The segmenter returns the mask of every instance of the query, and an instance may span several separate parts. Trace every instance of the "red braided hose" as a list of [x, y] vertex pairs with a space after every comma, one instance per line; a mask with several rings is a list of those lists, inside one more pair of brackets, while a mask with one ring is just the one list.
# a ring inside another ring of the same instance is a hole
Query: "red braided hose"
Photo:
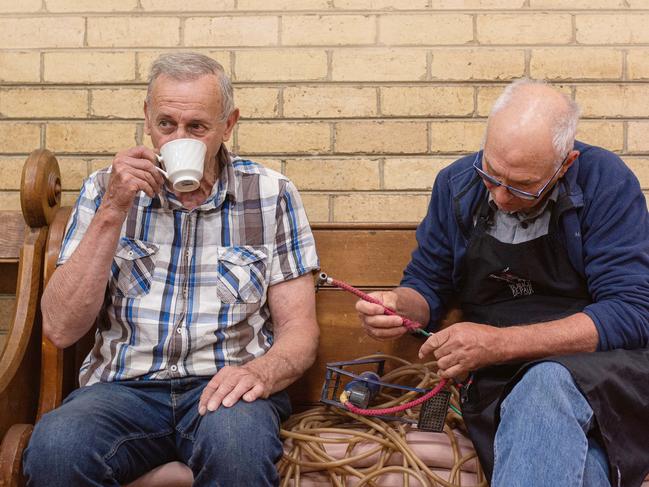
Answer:
[[433, 389], [422, 396], [410, 402], [388, 408], [376, 409], [365, 409], [359, 408], [352, 404], [348, 401], [343, 404], [350, 411], [357, 414], [367, 416], [377, 416], [390, 415], [416, 406], [435, 396], [447, 383], [447, 379], [441, 379], [440, 381]]
[[[346, 283], [327, 276], [324, 272], [319, 275], [319, 283], [327, 283], [351, 293], [363, 300], [381, 306], [385, 315], [398, 316], [402, 319], [402, 325], [412, 332], [417, 332], [427, 336], [431, 335], [423, 329], [423, 325], [415, 321], [400, 315], [394, 310], [389, 307], [384, 305], [381, 301]], [[389, 415], [409, 409], [423, 403], [434, 396], [445, 387], [447, 383], [447, 379], [442, 379], [433, 389], [422, 396], [410, 402], [388, 408], [376, 409], [365, 409], [359, 408], [347, 400], [340, 399], [348, 410], [359, 415], [372, 416], [380, 416]]]
[[351, 293], [368, 302], [382, 306], [384, 310], [384, 315], [399, 316], [403, 321], [403, 325], [410, 331], [415, 331], [424, 329], [423, 325], [400, 315], [394, 310], [384, 305], [382, 302], [358, 289], [344, 282], [328, 277], [327, 282], [333, 285]]

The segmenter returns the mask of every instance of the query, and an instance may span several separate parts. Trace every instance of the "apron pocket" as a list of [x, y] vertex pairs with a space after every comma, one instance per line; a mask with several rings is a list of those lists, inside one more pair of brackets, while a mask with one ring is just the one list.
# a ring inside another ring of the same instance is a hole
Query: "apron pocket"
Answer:
[[218, 247], [217, 252], [218, 256], [217, 289], [217, 295], [222, 302], [230, 304], [239, 303], [258, 303], [264, 294], [266, 287], [266, 263], [267, 255], [265, 247], [253, 246], [237, 246], [233, 247]]
[[122, 237], [120, 240], [112, 265], [112, 271], [111, 284], [120, 296], [133, 298], [140, 297], [149, 293], [155, 266], [156, 256], [159, 249], [157, 245], [139, 240]]

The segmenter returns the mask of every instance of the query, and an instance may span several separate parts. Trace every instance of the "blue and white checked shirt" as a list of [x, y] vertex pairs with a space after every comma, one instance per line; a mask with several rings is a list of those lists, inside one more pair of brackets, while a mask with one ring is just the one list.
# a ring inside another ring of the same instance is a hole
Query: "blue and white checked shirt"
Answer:
[[[223, 147], [219, 155], [222, 169], [211, 195], [201, 206], [188, 212], [166, 188], [154, 200], [139, 192], [123, 225], [107, 285], [106, 301], [99, 317], [94, 346], [80, 369], [80, 385], [128, 379], [159, 379], [189, 376], [212, 376], [224, 365], [238, 365], [264, 354], [273, 343], [273, 327], [267, 302], [268, 287], [318, 269], [318, 261], [313, 236], [299, 195], [294, 185], [283, 175], [250, 161], [231, 157]], [[110, 167], [92, 174], [85, 182], [68, 223], [58, 263], [62, 264], [73, 254], [101, 203], [110, 175]]]

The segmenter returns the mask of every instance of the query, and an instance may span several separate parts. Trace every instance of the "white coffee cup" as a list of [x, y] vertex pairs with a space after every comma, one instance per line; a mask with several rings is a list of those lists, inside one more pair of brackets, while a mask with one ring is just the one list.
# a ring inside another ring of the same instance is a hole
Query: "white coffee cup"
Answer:
[[163, 164], [166, 171], [160, 170], [170, 181], [174, 189], [179, 192], [188, 192], [196, 190], [199, 186], [203, 175], [205, 154], [208, 147], [200, 140], [188, 138], [182, 138], [173, 140], [163, 145], [160, 149], [161, 154], [157, 156], [159, 163]]

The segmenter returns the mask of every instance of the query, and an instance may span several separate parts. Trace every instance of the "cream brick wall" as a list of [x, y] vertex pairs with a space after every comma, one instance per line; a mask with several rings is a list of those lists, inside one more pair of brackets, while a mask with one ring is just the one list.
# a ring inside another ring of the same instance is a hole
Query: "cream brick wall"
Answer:
[[584, 116], [578, 137], [620, 153], [638, 176], [644, 189], [649, 190], [649, 16], [648, 0], [195, 0], [191, 2], [168, 0], [0, 0], [0, 209], [18, 209], [21, 164], [32, 149], [45, 146], [57, 152], [63, 175], [64, 202], [71, 203], [83, 179], [92, 171], [109, 164], [116, 151], [135, 144], [151, 142], [143, 135], [142, 108], [148, 66], [160, 53], [176, 50], [196, 50], [217, 58], [232, 77], [242, 117], [230, 145], [236, 151], [290, 176], [299, 188], [312, 221], [418, 221], [425, 213], [429, 193], [437, 173], [460, 155], [478, 149], [491, 105], [506, 83], [523, 75], [546, 79], [582, 104]]

